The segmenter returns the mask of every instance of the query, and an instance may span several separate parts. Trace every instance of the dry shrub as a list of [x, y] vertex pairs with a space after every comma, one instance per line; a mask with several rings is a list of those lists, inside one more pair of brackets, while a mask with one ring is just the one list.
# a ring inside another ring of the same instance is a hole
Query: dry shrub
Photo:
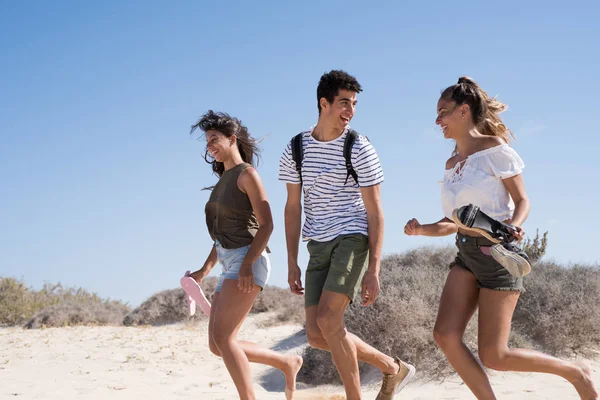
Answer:
[[13, 278], [0, 278], [0, 324], [12, 326], [24, 324], [34, 313], [45, 305], [39, 304], [34, 293], [36, 292], [25, 286], [24, 283]]
[[129, 310], [128, 305], [122, 302], [102, 298], [81, 288], [64, 288], [61, 283], [55, 284], [45, 283], [40, 291], [28, 287], [21, 281], [11, 278], [0, 278], [0, 324], [7, 325], [20, 325], [27, 322], [26, 327], [33, 328], [44, 326], [59, 326], [79, 324], [119, 324], [123, 317]]
[[33, 295], [34, 302], [42, 308], [32, 316], [25, 326], [27, 328], [53, 327], [83, 325], [120, 325], [123, 318], [130, 310], [129, 305], [120, 301], [100, 298], [96, 293], [91, 293], [81, 288], [65, 288], [60, 283], [55, 285], [45, 284], [42, 289]]
[[[200, 320], [206, 318], [198, 309], [194, 317], [188, 317], [187, 310], [187, 301], [185, 292], [180, 288], [160, 292], [152, 296], [124, 318], [123, 325], [160, 325], [192, 320]], [[274, 316], [261, 324], [267, 326], [286, 323], [295, 323], [303, 321], [304, 309], [301, 297], [294, 295], [287, 289], [270, 286], [266, 286], [264, 290], [259, 294], [250, 312], [251, 313], [273, 312]], [[201, 285], [206, 296], [211, 302], [218, 279], [211, 277], [204, 280]]]
[[542, 262], [535, 265], [529, 276], [525, 278], [526, 291], [521, 297], [513, 319], [513, 328], [533, 340], [537, 347], [556, 355], [569, 356], [575, 354], [586, 356], [594, 356], [600, 345], [600, 266], [588, 266], [576, 265], [566, 268], [551, 262]]
[[[122, 323], [127, 326], [149, 325], [156, 326], [174, 323], [188, 320], [187, 305], [186, 295], [182, 288], [161, 291], [153, 295], [145, 301], [138, 307], [125, 316]], [[204, 315], [199, 311], [191, 319], [203, 319]]]
[[116, 302], [104, 302], [67, 300], [45, 308], [33, 316], [24, 327], [31, 329], [35, 329], [43, 327], [56, 327], [82, 325], [121, 325], [121, 322], [129, 310], [129, 306]]
[[266, 286], [264, 290], [258, 296], [250, 313], [269, 312], [273, 312], [273, 316], [259, 324], [263, 327], [274, 326], [286, 324], [298, 324], [303, 323], [305, 319], [304, 300], [302, 296], [295, 295], [287, 288], [282, 288], [271, 286]]
[[[122, 323], [127, 326], [138, 325], [151, 325], [155, 326], [191, 320], [202, 320], [208, 318], [198, 309], [193, 317], [188, 316], [187, 294], [180, 288], [161, 291], [153, 295], [145, 301], [138, 307], [125, 316]], [[215, 290], [217, 282], [217, 278], [211, 277], [204, 280], [201, 285], [202, 289], [209, 301], [211, 300]]]
[[545, 254], [547, 250], [548, 242], [548, 231], [546, 231], [540, 239], [539, 230], [536, 230], [536, 236], [532, 239], [527, 237], [523, 243], [522, 248], [527, 254], [531, 262], [534, 263], [538, 262]]
[[[456, 252], [454, 248], [419, 248], [402, 254], [386, 257], [382, 262], [380, 278], [382, 290], [375, 305], [363, 308], [358, 301], [349, 307], [345, 317], [348, 330], [383, 352], [410, 362], [415, 365], [421, 377], [439, 378], [452, 374], [453, 370], [433, 339], [432, 334], [442, 289], [448, 272], [448, 267], [454, 258]], [[515, 313], [509, 345], [513, 347], [534, 347], [556, 355], [571, 355], [575, 352], [589, 356], [594, 354], [600, 344], [600, 284], [600, 268], [579, 266], [565, 268], [549, 263], [539, 263], [525, 280], [526, 291], [521, 297]], [[313, 385], [341, 383], [329, 353], [307, 346], [304, 355], [304, 365], [299, 375], [299, 381]], [[467, 328], [464, 338], [465, 343], [476, 355], [477, 313]], [[361, 373], [370, 368], [366, 364], [360, 363]]]

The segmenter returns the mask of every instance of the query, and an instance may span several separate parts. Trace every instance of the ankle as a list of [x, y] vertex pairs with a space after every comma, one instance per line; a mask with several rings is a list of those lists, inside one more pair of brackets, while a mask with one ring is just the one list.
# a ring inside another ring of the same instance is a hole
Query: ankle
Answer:
[[572, 363], [571, 368], [569, 368], [568, 374], [564, 374], [563, 378], [572, 383], [573, 383], [580, 380], [584, 377], [584, 372], [580, 365], [576, 363]]
[[385, 369], [382, 369], [382, 373], [389, 375], [393, 375], [397, 374], [400, 370], [400, 365], [394, 359], [390, 357], [389, 360], [386, 360], [386, 365]]
[[303, 364], [303, 360], [301, 356], [295, 355], [290, 355], [285, 358], [285, 359], [282, 370], [284, 373], [293, 372], [297, 372]]
[[294, 356], [287, 356], [285, 359], [285, 365], [287, 369], [292, 368], [295, 364], [295, 360]]

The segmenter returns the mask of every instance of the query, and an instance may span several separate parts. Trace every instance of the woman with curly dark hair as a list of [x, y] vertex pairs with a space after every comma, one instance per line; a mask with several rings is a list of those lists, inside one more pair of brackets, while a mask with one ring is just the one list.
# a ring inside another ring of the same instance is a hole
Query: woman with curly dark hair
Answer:
[[254, 166], [258, 153], [258, 145], [241, 121], [226, 114], [209, 111], [192, 127], [192, 132], [199, 128], [205, 134], [207, 145], [205, 158], [219, 179], [212, 191], [205, 208], [207, 226], [214, 244], [202, 268], [188, 275], [198, 284], [206, 277], [218, 261], [222, 268], [210, 310], [209, 333], [209, 347], [214, 354], [222, 358], [236, 386], [240, 399], [248, 400], [256, 398], [253, 387], [249, 362], [267, 364], [282, 371], [286, 379], [286, 399], [292, 399], [295, 389], [296, 376], [302, 364], [302, 357], [295, 355], [283, 355], [254, 343], [237, 340], [237, 333], [259, 293], [265, 286], [270, 273], [270, 265], [267, 244], [273, 228], [271, 210], [262, 182]]

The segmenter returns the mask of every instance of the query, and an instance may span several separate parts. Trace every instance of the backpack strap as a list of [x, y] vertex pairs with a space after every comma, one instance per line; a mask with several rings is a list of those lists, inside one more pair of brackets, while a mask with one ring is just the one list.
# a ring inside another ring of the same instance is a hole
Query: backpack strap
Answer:
[[300, 178], [300, 184], [302, 184], [302, 173], [301, 168], [302, 170], [303, 150], [303, 132], [293, 137], [291, 141], [291, 145], [292, 157], [295, 163], [296, 170]]
[[355, 142], [359, 134], [354, 130], [350, 129], [347, 134], [344, 144], [343, 152], [344, 156], [347, 173], [345, 184], [347, 183], [349, 177], [352, 176], [356, 183], [358, 184], [358, 179], [357, 174], [352, 165], [351, 161], [352, 153], [352, 149]]

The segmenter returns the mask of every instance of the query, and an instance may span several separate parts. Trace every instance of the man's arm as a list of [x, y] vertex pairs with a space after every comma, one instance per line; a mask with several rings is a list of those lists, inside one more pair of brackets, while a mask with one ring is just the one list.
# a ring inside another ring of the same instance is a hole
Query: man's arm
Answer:
[[362, 287], [363, 305], [368, 305], [373, 304], [379, 292], [379, 275], [383, 240], [384, 224], [384, 217], [380, 194], [380, 184], [367, 187], [361, 187], [362, 198], [367, 212], [369, 254], [368, 269], [363, 280]]
[[301, 229], [302, 202], [301, 204], [302, 184], [286, 183], [287, 193], [287, 198], [284, 215], [285, 217], [285, 228], [288, 262], [288, 281], [291, 291], [296, 294], [302, 295], [304, 290], [301, 280], [301, 272], [297, 263]]

